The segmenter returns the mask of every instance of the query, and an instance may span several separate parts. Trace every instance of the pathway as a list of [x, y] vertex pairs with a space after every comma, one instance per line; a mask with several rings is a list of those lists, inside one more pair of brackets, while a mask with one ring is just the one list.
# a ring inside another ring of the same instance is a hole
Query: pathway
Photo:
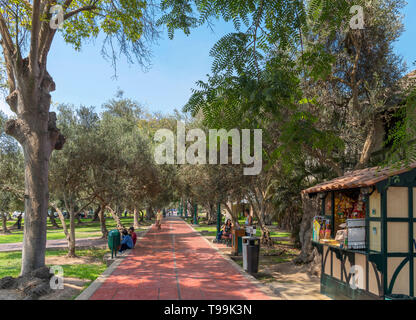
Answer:
[[90, 297], [90, 300], [242, 300], [270, 299], [271, 298], [258, 288], [255, 283], [243, 275], [202, 237], [183, 221], [178, 218], [171, 217], [164, 220], [162, 230], [158, 231], [153, 227], [122, 262]]
[[[76, 239], [76, 248], [89, 247], [95, 247], [106, 246], [108, 240], [100, 238], [84, 238], [80, 239]], [[68, 243], [66, 239], [60, 239], [58, 240], [47, 240], [47, 245], [46, 245], [48, 249], [64, 249], [68, 247]], [[0, 244], [0, 252], [21, 251], [22, 249], [22, 242], [17, 243], [8, 243]]]

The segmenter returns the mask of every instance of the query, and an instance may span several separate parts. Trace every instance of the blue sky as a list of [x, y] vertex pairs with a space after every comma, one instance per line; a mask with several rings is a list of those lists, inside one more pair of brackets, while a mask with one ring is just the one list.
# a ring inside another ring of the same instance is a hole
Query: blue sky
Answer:
[[[212, 60], [209, 56], [209, 49], [225, 34], [232, 31], [232, 25], [222, 22], [218, 22], [213, 31], [205, 26], [193, 31], [190, 36], [186, 36], [181, 32], [177, 32], [174, 40], [169, 40], [165, 32], [153, 49], [152, 68], [146, 73], [138, 65], [130, 65], [122, 58], [118, 63], [117, 79], [112, 78], [114, 71], [110, 63], [100, 56], [101, 43], [85, 45], [80, 52], [76, 52], [69, 46], [64, 43], [60, 36], [55, 39], [48, 62], [48, 69], [55, 81], [57, 89], [52, 94], [53, 102], [100, 107], [102, 103], [114, 96], [118, 89], [122, 89], [127, 97], [134, 99], [141, 103], [150, 111], [160, 111], [164, 113], [171, 113], [175, 108], [181, 109], [190, 96], [196, 81], [206, 79], [206, 75], [210, 70]], [[406, 30], [395, 46], [397, 53], [403, 56], [411, 71], [416, 68], [413, 64], [416, 59], [416, 0], [408, 0], [409, 4], [404, 10], [405, 18], [404, 22]], [[0, 104], [0, 109], [10, 114], [2, 98]]]

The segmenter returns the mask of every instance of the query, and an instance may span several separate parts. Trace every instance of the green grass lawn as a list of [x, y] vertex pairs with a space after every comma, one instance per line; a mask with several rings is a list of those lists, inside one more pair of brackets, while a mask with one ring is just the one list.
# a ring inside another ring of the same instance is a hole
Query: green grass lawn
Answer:
[[[95, 264], [62, 265], [64, 272], [64, 277], [69, 277], [89, 280], [93, 281], [107, 268], [103, 260], [103, 256], [109, 250], [105, 249], [90, 249], [88, 250], [77, 250], [76, 254], [81, 257], [91, 257], [95, 259], [97, 263]], [[16, 277], [19, 275], [21, 266], [21, 251], [16, 252], [0, 252], [0, 278], [8, 276]], [[46, 257], [57, 256], [65, 256], [68, 252], [65, 250], [46, 250]]]
[[[201, 225], [197, 227], [193, 227], [198, 231], [201, 232], [206, 231], [206, 233], [204, 232], [205, 237], [206, 236], [216, 236], [217, 230], [216, 224], [214, 225]], [[289, 237], [291, 236], [290, 232], [284, 232], [272, 230], [271, 231], [270, 233], [272, 237]], [[239, 219], [239, 222], [240, 226], [244, 226], [245, 219]], [[256, 233], [257, 238], [261, 236], [261, 231], [258, 227]], [[194, 223], [193, 222], [192, 218], [189, 218], [185, 220], [190, 224]]]
[[203, 235], [206, 236], [216, 236], [217, 232], [216, 224], [211, 226], [204, 226], [194, 227], [194, 229], [202, 233], [203, 232], [204, 232]]
[[[99, 237], [102, 235], [100, 226], [100, 222], [91, 222], [91, 219], [82, 219], [83, 224], [79, 225], [76, 225], [76, 239]], [[15, 230], [11, 230], [11, 234], [3, 235], [2, 233], [0, 236], [0, 244], [5, 243], [15, 243], [23, 241], [23, 230], [13, 229]], [[47, 240], [54, 240], [65, 239], [65, 235], [62, 229], [53, 229], [48, 219], [48, 223]], [[116, 222], [111, 218], [106, 217], [106, 225], [108, 230], [114, 229], [116, 226]], [[133, 225], [133, 217], [122, 217], [121, 220], [123, 224], [127, 227]], [[141, 222], [143, 226], [150, 225], [154, 221], [145, 221]], [[15, 221], [9, 221], [8, 224], [13, 225]], [[61, 225], [59, 219], [57, 219], [58, 225]], [[69, 227], [69, 220], [67, 220], [67, 224]]]

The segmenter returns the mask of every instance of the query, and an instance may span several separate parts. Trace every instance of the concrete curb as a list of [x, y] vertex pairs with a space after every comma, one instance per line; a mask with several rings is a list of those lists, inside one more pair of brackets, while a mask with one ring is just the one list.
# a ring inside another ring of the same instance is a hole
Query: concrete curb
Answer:
[[258, 289], [268, 296], [273, 300], [281, 300], [282, 298], [277, 296], [270, 288], [262, 283], [253, 276], [246, 272], [232, 259], [227, 255], [222, 252], [216, 247], [198, 231], [193, 228], [193, 226], [185, 222], [191, 229], [202, 237], [210, 246], [212, 248], [218, 252], [223, 258], [233, 265], [235, 269], [249, 281], [254, 283]]
[[[114, 271], [124, 260], [126, 258], [131, 254], [132, 250], [125, 250], [127, 252], [117, 257], [115, 261], [94, 281], [74, 300], [89, 300], [91, 297], [101, 286]], [[148, 232], [155, 226], [153, 225], [145, 231], [141, 236], [137, 238], [136, 244], [145, 237]]]

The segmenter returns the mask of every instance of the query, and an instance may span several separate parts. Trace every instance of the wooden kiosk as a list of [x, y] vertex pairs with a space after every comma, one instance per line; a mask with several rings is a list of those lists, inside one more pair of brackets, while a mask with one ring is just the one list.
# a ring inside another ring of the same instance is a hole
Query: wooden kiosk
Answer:
[[[331, 239], [314, 239], [313, 244], [322, 256], [321, 265], [321, 292], [335, 299], [414, 299], [416, 286], [416, 162], [401, 168], [373, 168], [349, 172], [344, 176], [315, 186], [302, 192], [312, 197], [317, 196], [322, 200], [322, 211], [321, 215], [330, 221], [330, 227]], [[363, 247], [358, 249], [352, 249], [333, 240], [340, 227], [338, 213], [342, 197], [352, 199], [361, 199], [363, 203], [363, 217], [365, 232], [365, 242]], [[362, 275], [356, 273], [352, 279], [352, 274], [361, 269]], [[360, 280], [351, 286], [353, 278]], [[352, 266], [356, 266], [352, 273], [350, 272]]]

